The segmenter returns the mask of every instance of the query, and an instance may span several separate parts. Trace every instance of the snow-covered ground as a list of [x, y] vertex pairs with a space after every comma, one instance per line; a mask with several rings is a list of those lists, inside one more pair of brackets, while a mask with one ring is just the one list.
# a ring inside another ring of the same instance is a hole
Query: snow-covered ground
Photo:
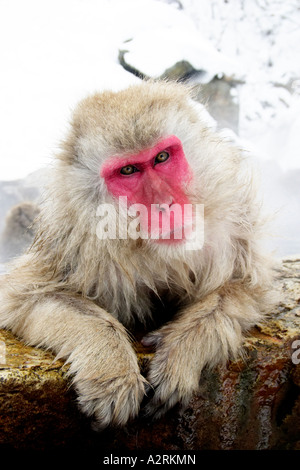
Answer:
[[277, 221], [278, 237], [271, 242], [278, 254], [283, 255], [300, 252], [300, 8], [298, 0], [192, 0], [43, 0], [16, 0], [2, 1], [0, 7], [1, 74], [0, 79], [0, 181], [22, 178], [32, 172], [49, 164], [67, 127], [70, 111], [79, 99], [88, 93], [106, 88], [119, 89], [139, 80], [122, 68], [118, 61], [119, 48], [126, 48], [126, 41], [130, 40], [131, 60], [147, 74], [156, 76], [178, 60], [189, 60], [195, 67], [204, 68], [212, 75], [219, 72], [234, 76], [245, 82], [237, 88], [240, 107], [239, 136], [247, 147], [253, 150], [262, 168], [262, 183], [267, 207], [280, 211]]

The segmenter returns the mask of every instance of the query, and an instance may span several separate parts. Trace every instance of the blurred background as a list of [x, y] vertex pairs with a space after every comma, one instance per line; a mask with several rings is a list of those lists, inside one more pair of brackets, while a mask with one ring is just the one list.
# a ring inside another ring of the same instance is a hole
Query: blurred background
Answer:
[[217, 129], [247, 150], [261, 174], [261, 185], [266, 211], [275, 215], [266, 248], [274, 251], [279, 258], [300, 253], [300, 0], [146, 0], [9, 0], [0, 0], [0, 39], [1, 43], [0, 110], [0, 272], [5, 270], [3, 263], [20, 253], [30, 241], [33, 234], [26, 228], [39, 210], [36, 206], [54, 154], [59, 150], [59, 144], [66, 131], [71, 111], [79, 100], [88, 94], [108, 88], [117, 90], [139, 81], [141, 77], [166, 77], [195, 83], [200, 103], [204, 103]]

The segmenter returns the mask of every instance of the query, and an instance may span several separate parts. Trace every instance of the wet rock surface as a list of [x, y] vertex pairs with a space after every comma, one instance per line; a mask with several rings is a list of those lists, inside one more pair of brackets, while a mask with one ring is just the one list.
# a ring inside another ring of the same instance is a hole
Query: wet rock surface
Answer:
[[[110, 452], [124, 450], [130, 451], [145, 450], [194, 450], [269, 449], [300, 450], [300, 257], [283, 261], [278, 272], [277, 284], [281, 302], [264, 324], [254, 329], [245, 344], [245, 357], [235, 362], [229, 362], [226, 366], [204, 371], [199, 391], [185, 410], [174, 409], [161, 419], [154, 422], [141, 416], [123, 429], [110, 429], [98, 434], [90, 430], [90, 422], [77, 410], [76, 397], [71, 386], [71, 379], [67, 375], [68, 368], [60, 361], [55, 361], [52, 353], [24, 345], [9, 332], [0, 330], [0, 449], [77, 449]], [[142, 370], [146, 370], [152, 355], [137, 344], [137, 349]]]

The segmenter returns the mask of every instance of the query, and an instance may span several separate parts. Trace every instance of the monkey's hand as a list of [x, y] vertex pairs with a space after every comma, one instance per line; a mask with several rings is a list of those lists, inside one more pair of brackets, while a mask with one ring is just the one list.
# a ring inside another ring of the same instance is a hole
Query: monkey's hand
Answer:
[[146, 415], [152, 415], [157, 418], [174, 406], [178, 401], [185, 406], [192, 396], [198, 389], [201, 372], [206, 365], [213, 366], [221, 362], [225, 362], [230, 357], [236, 357], [242, 344], [243, 338], [243, 330], [248, 329], [252, 326], [261, 318], [254, 301], [243, 289], [233, 288], [224, 289], [213, 293], [200, 302], [194, 304], [182, 311], [174, 321], [167, 324], [160, 329], [146, 336], [142, 341], [144, 345], [152, 345], [156, 347], [156, 352], [151, 362], [147, 379], [154, 390], [154, 395], [145, 408]]
[[141, 376], [137, 362], [137, 358], [127, 338], [123, 333], [121, 328], [112, 324], [103, 330], [103, 335], [90, 346], [93, 350], [87, 350], [86, 354], [90, 355], [90, 359], [84, 364], [75, 357], [75, 353], [78, 358], [82, 355], [79, 350], [71, 354], [75, 359], [71, 367], [78, 369], [74, 376], [74, 384], [78, 394], [79, 406], [86, 415], [94, 417], [92, 426], [94, 430], [101, 430], [110, 425], [115, 426], [122, 426], [138, 415], [140, 405], [145, 393], [146, 379]]
[[90, 301], [62, 293], [57, 293], [39, 297], [34, 302], [31, 297], [23, 306], [22, 314], [18, 321], [14, 320], [14, 332], [30, 344], [49, 348], [57, 354], [56, 358], [62, 358], [70, 364], [69, 372], [78, 395], [78, 401], [81, 409], [89, 416], [94, 417], [94, 429], [102, 429], [110, 425], [123, 425], [138, 414], [141, 402], [144, 396], [146, 380], [141, 376], [136, 355], [131, 345], [125, 328], [111, 315]]

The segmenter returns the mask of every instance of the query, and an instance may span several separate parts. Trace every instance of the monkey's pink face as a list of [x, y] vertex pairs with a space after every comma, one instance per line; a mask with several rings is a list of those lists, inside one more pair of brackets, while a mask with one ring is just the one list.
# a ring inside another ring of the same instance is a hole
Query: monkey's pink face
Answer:
[[147, 210], [141, 212], [141, 222], [143, 229], [152, 234], [159, 234], [160, 241], [170, 242], [179, 241], [176, 236], [176, 231], [181, 230], [183, 224], [184, 204], [191, 204], [185, 193], [185, 189], [192, 177], [192, 173], [184, 154], [181, 142], [174, 134], [162, 140], [152, 148], [144, 150], [137, 154], [123, 157], [113, 157], [109, 159], [102, 165], [100, 175], [105, 181], [108, 191], [116, 198], [123, 196], [127, 197], [129, 207], [135, 204], [144, 206]]

